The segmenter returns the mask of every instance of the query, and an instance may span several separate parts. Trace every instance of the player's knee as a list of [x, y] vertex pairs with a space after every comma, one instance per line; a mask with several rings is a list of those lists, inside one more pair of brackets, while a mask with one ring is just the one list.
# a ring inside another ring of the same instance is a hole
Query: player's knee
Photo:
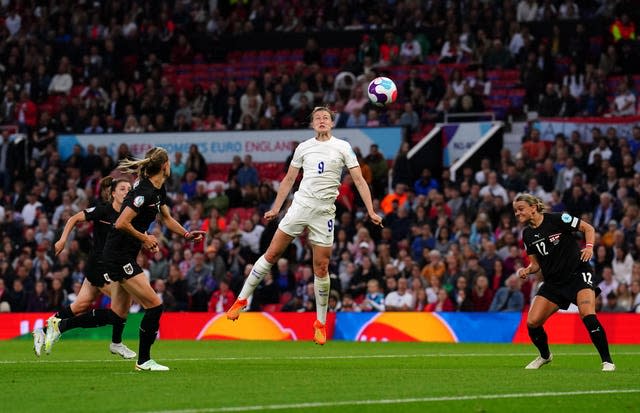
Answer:
[[541, 327], [544, 323], [544, 320], [538, 318], [534, 318], [530, 317], [527, 320], [527, 325], [528, 329], [533, 329]]
[[81, 300], [77, 300], [72, 304], [71, 309], [74, 314], [82, 314], [88, 312], [91, 306], [91, 302], [85, 299], [79, 299]]

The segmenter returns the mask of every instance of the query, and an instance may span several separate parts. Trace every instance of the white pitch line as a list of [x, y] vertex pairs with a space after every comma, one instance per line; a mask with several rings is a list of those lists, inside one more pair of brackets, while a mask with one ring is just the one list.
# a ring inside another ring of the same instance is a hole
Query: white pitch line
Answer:
[[620, 389], [616, 390], [595, 390], [555, 392], [514, 393], [506, 394], [475, 395], [461, 396], [438, 396], [372, 400], [358, 400], [300, 403], [244, 406], [233, 406], [192, 409], [174, 410], [148, 411], [143, 413], [211, 413], [278, 410], [291, 409], [300, 409], [330, 407], [347, 406], [380, 405], [389, 405], [411, 403], [438, 402], [480, 400], [489, 400], [523, 398], [560, 397], [567, 396], [639, 393], [640, 389]]
[[[203, 361], [266, 361], [297, 360], [332, 360], [385, 359], [420, 358], [461, 357], [493, 357], [497, 356], [520, 357], [532, 357], [536, 355], [532, 353], [502, 353], [497, 352], [493, 353], [435, 353], [413, 354], [347, 355], [323, 356], [295, 356], [273, 357], [245, 357], [241, 356], [233, 357], [187, 358], [160, 358], [163, 362], [172, 361], [194, 361], [198, 362]], [[119, 358], [107, 359], [75, 359], [59, 360], [43, 357], [39, 359], [29, 360], [0, 360], [0, 364], [18, 364], [41, 363], [89, 363], [104, 362], [108, 363], [117, 362], [130, 362], [130, 360], [124, 360]], [[580, 353], [561, 353], [553, 352], [557, 356], [596, 356], [596, 352]], [[640, 352], [613, 352], [614, 356], [628, 355], [633, 356], [640, 355]]]

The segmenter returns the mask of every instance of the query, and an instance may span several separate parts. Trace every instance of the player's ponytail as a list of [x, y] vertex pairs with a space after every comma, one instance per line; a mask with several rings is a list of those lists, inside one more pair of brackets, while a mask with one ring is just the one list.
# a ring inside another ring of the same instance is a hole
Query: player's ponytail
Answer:
[[117, 168], [117, 169], [124, 173], [136, 174], [143, 178], [147, 178], [155, 175], [161, 171], [163, 164], [169, 160], [168, 154], [164, 148], [155, 147], [146, 152], [144, 159], [131, 160], [127, 159], [121, 160]]
[[534, 206], [539, 213], [543, 213], [547, 207], [542, 199], [531, 194], [526, 193], [518, 194], [514, 200], [514, 202], [519, 202], [521, 201], [526, 203], [530, 206]]

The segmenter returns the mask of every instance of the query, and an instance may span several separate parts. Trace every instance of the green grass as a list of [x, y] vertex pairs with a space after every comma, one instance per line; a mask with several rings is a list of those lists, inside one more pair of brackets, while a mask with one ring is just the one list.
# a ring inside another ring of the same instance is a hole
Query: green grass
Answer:
[[[64, 339], [55, 345], [52, 354], [36, 359], [31, 350], [31, 341], [24, 340], [0, 341], [0, 412], [72, 412], [243, 411], [248, 410], [336, 412], [535, 412], [578, 411], [636, 412], [640, 403], [640, 346], [613, 346], [612, 351], [618, 370], [613, 373], [601, 373], [599, 359], [592, 345], [551, 346], [556, 359], [539, 371], [527, 371], [522, 368], [536, 355], [533, 346], [513, 345], [328, 342], [323, 348], [306, 342], [158, 341], [152, 350], [156, 360], [171, 367], [171, 372], [133, 372], [134, 362], [122, 360], [108, 353], [108, 341]], [[134, 350], [138, 343], [127, 342]]]

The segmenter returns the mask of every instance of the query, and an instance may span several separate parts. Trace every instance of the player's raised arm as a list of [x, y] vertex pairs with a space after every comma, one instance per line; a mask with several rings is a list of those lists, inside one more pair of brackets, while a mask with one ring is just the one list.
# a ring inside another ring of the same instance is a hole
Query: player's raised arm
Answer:
[[62, 233], [59, 240], [54, 244], [55, 252], [56, 257], [63, 251], [70, 233], [75, 227], [78, 223], [86, 221], [85, 211], [80, 211], [72, 216], [66, 223]]
[[357, 165], [356, 167], [350, 168], [349, 171], [353, 179], [355, 185], [358, 190], [367, 210], [368, 215], [372, 222], [377, 225], [382, 226], [382, 218], [374, 211], [372, 199], [370, 190], [368, 185], [362, 174], [361, 168]]
[[171, 216], [170, 210], [167, 205], [162, 205], [160, 208], [160, 212], [159, 216], [162, 223], [171, 231], [183, 237], [188, 240], [194, 241], [196, 242], [202, 240], [206, 233], [205, 231], [197, 230], [192, 231], [188, 231], [178, 222]]

